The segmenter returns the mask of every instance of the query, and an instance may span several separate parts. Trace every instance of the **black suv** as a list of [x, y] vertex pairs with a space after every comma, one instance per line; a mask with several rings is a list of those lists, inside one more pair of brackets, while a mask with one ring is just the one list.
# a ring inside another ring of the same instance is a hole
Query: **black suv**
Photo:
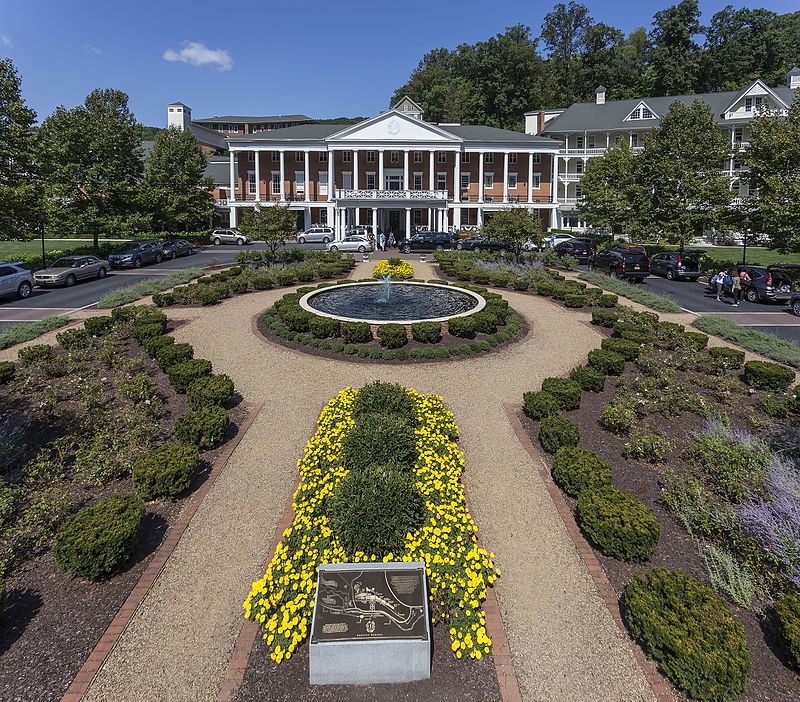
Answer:
[[650, 258], [650, 270], [655, 275], [663, 275], [669, 280], [678, 280], [682, 278], [695, 281], [701, 276], [699, 256], [703, 253], [685, 250], [681, 252], [659, 252]]
[[140, 268], [142, 265], [152, 263], [161, 263], [163, 257], [161, 243], [157, 241], [148, 240], [150, 241], [130, 242], [129, 247], [118, 251], [108, 256], [108, 261], [112, 268]]
[[591, 258], [597, 251], [597, 246], [593, 240], [586, 238], [573, 238], [556, 244], [553, 250], [558, 256], [569, 255], [573, 256], [579, 263], [588, 263]]
[[589, 262], [589, 269], [605, 272], [614, 277], [621, 278], [640, 283], [649, 275], [649, 260], [645, 250], [642, 246], [618, 245], [602, 250], [593, 255]]
[[474, 236], [463, 239], [460, 239], [455, 242], [455, 248], [458, 250], [464, 250], [477, 252], [486, 251], [495, 251], [503, 253], [511, 249], [510, 242], [503, 240], [491, 240], [485, 239], [480, 236]]
[[423, 231], [402, 242], [399, 247], [401, 252], [408, 254], [414, 251], [429, 251], [449, 249], [453, 248], [455, 235], [449, 232], [437, 232]]

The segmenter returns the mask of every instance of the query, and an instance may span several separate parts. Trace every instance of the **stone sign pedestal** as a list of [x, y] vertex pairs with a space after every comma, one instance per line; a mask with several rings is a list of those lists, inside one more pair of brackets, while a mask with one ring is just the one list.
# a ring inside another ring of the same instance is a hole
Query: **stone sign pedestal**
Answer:
[[408, 682], [430, 678], [431, 638], [425, 563], [364, 563], [322, 564], [319, 568], [309, 648], [309, 675], [311, 685], [338, 684], [368, 684]]

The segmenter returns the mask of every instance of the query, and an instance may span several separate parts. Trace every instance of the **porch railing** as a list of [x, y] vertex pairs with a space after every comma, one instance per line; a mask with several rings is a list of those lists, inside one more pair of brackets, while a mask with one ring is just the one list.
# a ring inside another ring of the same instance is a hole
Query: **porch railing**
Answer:
[[425, 200], [448, 201], [448, 190], [388, 190], [366, 189], [336, 189], [336, 198], [350, 200], [383, 200], [387, 201], [398, 200]]

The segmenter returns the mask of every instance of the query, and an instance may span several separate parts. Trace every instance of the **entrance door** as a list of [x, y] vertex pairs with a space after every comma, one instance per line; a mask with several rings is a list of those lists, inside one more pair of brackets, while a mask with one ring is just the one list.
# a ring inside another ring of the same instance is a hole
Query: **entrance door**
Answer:
[[389, 226], [395, 235], [395, 237], [399, 239], [399, 235], [401, 230], [400, 222], [401, 224], [401, 212], [398, 210], [390, 210], [388, 214], [389, 214]]
[[388, 190], [397, 191], [402, 190], [403, 186], [403, 176], [399, 175], [387, 174], [385, 177], [385, 189]]

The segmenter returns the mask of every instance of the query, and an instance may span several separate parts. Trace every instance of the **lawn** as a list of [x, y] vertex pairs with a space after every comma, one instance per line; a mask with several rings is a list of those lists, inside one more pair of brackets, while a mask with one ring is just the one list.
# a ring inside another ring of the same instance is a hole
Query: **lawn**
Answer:
[[[0, 261], [13, 261], [23, 257], [41, 255], [41, 240], [35, 239], [28, 241], [15, 240], [9, 241], [0, 241]], [[59, 251], [77, 248], [89, 247], [93, 244], [91, 239], [71, 239], [47, 238], [45, 242], [46, 251]], [[109, 239], [101, 238], [100, 242], [114, 241], [125, 242], [129, 239]]]

